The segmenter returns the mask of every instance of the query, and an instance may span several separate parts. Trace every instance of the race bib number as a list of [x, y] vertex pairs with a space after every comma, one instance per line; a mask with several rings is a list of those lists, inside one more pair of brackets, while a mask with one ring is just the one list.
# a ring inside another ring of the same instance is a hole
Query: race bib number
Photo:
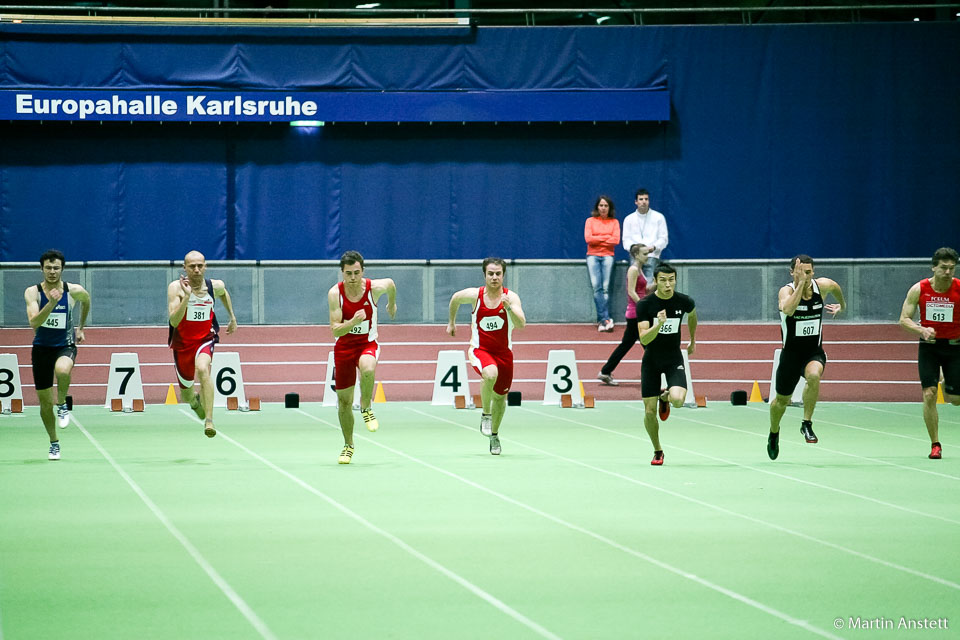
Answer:
[[350, 334], [359, 335], [364, 335], [369, 333], [370, 321], [366, 319], [359, 324], [350, 329]]
[[927, 303], [926, 307], [927, 319], [930, 321], [935, 322], [952, 323], [954, 318], [954, 308], [952, 303]]
[[679, 332], [680, 328], [680, 318], [668, 318], [661, 326], [658, 333], [663, 334], [674, 334]]
[[205, 304], [201, 305], [193, 305], [187, 308], [186, 320], [193, 322], [204, 322], [209, 320], [212, 309], [212, 305]]
[[66, 313], [62, 312], [58, 313], [51, 312], [41, 326], [52, 329], [66, 329]]
[[799, 337], [806, 337], [819, 335], [820, 331], [820, 320], [806, 320], [804, 321], [797, 321], [795, 326], [796, 330], [796, 335]]
[[479, 328], [484, 331], [490, 332], [499, 330], [503, 328], [505, 324], [505, 320], [499, 316], [492, 316], [483, 318], [479, 322]]

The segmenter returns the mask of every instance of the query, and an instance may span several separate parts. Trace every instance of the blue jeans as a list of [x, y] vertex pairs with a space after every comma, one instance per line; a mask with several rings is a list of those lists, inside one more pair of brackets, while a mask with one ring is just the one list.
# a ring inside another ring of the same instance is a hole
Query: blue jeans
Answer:
[[587, 256], [587, 265], [591, 283], [594, 293], [594, 298], [597, 314], [597, 323], [610, 319], [608, 306], [610, 281], [614, 264], [614, 256]]
[[654, 279], [653, 277], [654, 271], [661, 260], [652, 256], [647, 258], [646, 262], [641, 269], [644, 276], [648, 283], [654, 283]]

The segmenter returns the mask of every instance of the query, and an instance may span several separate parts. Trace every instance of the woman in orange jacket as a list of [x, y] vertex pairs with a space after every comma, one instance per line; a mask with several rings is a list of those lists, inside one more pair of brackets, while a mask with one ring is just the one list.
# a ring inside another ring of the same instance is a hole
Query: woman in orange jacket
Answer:
[[584, 231], [584, 237], [587, 244], [587, 266], [594, 294], [594, 300], [597, 313], [598, 331], [612, 332], [614, 327], [609, 311], [609, 286], [614, 263], [614, 251], [620, 240], [620, 225], [615, 216], [615, 207], [613, 201], [605, 195], [601, 195], [596, 200], [591, 217], [586, 220]]

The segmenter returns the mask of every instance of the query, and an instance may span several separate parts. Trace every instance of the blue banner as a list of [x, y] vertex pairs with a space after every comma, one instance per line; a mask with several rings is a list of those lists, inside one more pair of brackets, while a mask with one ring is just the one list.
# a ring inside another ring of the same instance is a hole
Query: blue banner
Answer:
[[663, 89], [634, 89], [402, 91], [234, 92], [193, 90], [161, 91], [45, 90], [0, 90], [0, 120], [98, 121], [152, 121], [285, 122], [304, 120], [339, 122], [484, 122], [668, 121], [670, 114], [669, 90]]

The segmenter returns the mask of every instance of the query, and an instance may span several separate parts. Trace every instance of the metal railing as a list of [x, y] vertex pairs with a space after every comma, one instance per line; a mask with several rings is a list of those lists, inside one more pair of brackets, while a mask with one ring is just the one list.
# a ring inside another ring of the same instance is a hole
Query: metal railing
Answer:
[[[227, 0], [213, 0], [210, 7], [134, 7], [75, 5], [0, 5], [1, 20], [48, 21], [60, 16], [73, 18], [84, 17], [91, 21], [156, 22], [191, 19], [208, 23], [212, 22], [246, 24], [252, 21], [268, 23], [275, 21], [304, 26], [357, 25], [425, 25], [478, 24], [490, 26], [503, 25], [614, 25], [739, 23], [745, 24], [797, 22], [925, 21], [957, 21], [960, 3], [876, 4], [859, 4], [792, 6], [666, 7], [502, 8], [263, 8], [231, 8]], [[10, 15], [25, 12], [30, 15]]]

